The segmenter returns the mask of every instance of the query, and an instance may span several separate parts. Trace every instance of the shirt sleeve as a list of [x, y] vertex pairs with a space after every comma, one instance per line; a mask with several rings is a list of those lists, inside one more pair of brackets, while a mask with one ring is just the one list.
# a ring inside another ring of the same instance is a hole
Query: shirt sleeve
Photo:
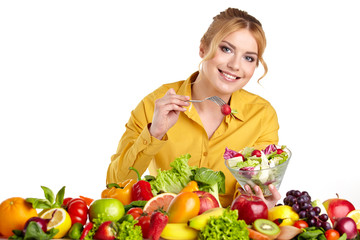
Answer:
[[261, 129], [262, 133], [261, 135], [254, 144], [255, 148], [261, 149], [271, 144], [278, 144], [279, 140], [278, 133], [279, 127], [278, 118], [275, 110], [269, 103], [265, 108], [262, 118], [261, 123]]
[[116, 153], [112, 155], [110, 164], [107, 171], [107, 183], [119, 182], [130, 178], [137, 179], [135, 171], [129, 169], [129, 167], [133, 167], [138, 170], [141, 176], [145, 172], [149, 165], [155, 154], [158, 153], [167, 140], [167, 135], [165, 135], [163, 139], [160, 140], [152, 136], [149, 131], [148, 127], [151, 121], [154, 107], [149, 96], [147, 96], [143, 101], [139, 103], [137, 107], [132, 111], [131, 116], [126, 126], [126, 130], [119, 142]]

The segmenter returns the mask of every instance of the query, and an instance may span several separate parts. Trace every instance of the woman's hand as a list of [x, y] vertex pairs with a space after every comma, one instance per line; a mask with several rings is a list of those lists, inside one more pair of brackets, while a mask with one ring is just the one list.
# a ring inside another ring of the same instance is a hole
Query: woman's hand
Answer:
[[277, 189], [276, 189], [274, 185], [270, 184], [268, 185], [270, 192], [273, 194], [270, 196], [265, 198], [260, 187], [256, 185], [254, 188], [253, 187], [254, 193], [252, 190], [250, 186], [249, 185], [245, 185], [245, 192], [244, 190], [240, 190], [241, 193], [244, 194], [254, 194], [255, 191], [256, 196], [261, 198], [266, 204], [268, 208], [269, 209], [275, 206], [277, 203], [281, 198], [281, 196]]
[[174, 89], [169, 89], [163, 97], [155, 101], [155, 106], [154, 113], [151, 125], [149, 129], [151, 135], [161, 140], [168, 130], [177, 122], [180, 112], [186, 111], [186, 107], [185, 109], [184, 106], [188, 106], [190, 104], [186, 101], [190, 99], [188, 96], [177, 95]]

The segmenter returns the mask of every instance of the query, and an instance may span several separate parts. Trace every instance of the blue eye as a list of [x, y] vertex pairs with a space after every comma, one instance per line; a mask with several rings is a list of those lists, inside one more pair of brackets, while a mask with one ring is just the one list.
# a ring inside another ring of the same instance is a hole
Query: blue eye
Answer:
[[249, 56], [245, 56], [245, 60], [249, 62], [252, 62], [256, 60], [254, 58]]
[[225, 46], [223, 46], [222, 45], [221, 50], [226, 53], [231, 53], [232, 52], [231, 49]]

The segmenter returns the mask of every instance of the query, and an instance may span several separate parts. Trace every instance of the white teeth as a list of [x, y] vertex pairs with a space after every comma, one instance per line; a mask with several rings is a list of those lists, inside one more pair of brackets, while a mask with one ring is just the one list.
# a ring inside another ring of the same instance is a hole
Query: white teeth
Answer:
[[236, 78], [236, 77], [223, 72], [223, 75], [228, 78], [235, 80]]

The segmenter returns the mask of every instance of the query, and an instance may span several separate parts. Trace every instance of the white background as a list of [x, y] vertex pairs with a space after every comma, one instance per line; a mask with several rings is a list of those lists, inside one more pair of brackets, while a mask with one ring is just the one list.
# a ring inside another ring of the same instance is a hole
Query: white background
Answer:
[[105, 186], [106, 172], [131, 111], [143, 97], [162, 84], [185, 79], [196, 70], [200, 61], [198, 54], [199, 41], [215, 15], [229, 7], [236, 7], [247, 11], [262, 22], [268, 41], [265, 57], [270, 71], [260, 85], [256, 83], [258, 77], [262, 75], [263, 69], [259, 67], [252, 81], [244, 88], [269, 100], [277, 111], [280, 125], [280, 144], [285, 144], [292, 150], [293, 155], [280, 190], [282, 194], [291, 189], [307, 190], [313, 197], [323, 200], [336, 197], [336, 193], [352, 202], [356, 207], [360, 208], [358, 147], [360, 131], [358, 113], [360, 98], [358, 93], [360, 40], [358, 33], [360, 18], [356, 1], [211, 1], [207, 0], [195, 1], [47, 1], [0, 1], [0, 159], [1, 163], [0, 184], [0, 201], [16, 196], [43, 198], [41, 184], [57, 192], [62, 186], [66, 186], [66, 196], [71, 197], [82, 195], [98, 199]]

